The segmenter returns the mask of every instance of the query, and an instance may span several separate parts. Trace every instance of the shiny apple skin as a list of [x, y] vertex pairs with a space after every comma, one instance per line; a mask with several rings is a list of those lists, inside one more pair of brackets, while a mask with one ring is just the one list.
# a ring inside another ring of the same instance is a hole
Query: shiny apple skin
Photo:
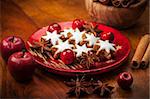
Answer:
[[[7, 61], [10, 55], [14, 53], [15, 52], [21, 51], [21, 50], [25, 48], [25, 44], [23, 40], [19, 37], [15, 36], [9, 36], [5, 38], [2, 40], [0, 47], [1, 45], [0, 49], [1, 47], [1, 54], [4, 60]], [[13, 42], [12, 40], [13, 38]]]
[[35, 67], [35, 62], [32, 56], [27, 52], [26, 51], [23, 55], [23, 52], [17, 52], [13, 54], [9, 57], [8, 62], [8, 70], [13, 77], [14, 77], [16, 81], [23, 82], [28, 81], [32, 79], [32, 76], [35, 70], [36, 66]]
[[59, 34], [61, 30], [61, 26], [57, 23], [53, 23], [49, 25], [48, 30], [50, 32], [58, 31], [56, 32]]
[[133, 82], [133, 78], [131, 74], [128, 72], [122, 72], [124, 73], [120, 73], [117, 78], [117, 82], [119, 86], [123, 89], [130, 89], [131, 86]]
[[114, 34], [111, 32], [101, 32], [100, 35], [100, 39], [105, 40], [110, 40], [108, 41], [113, 42], [114, 38]]
[[81, 31], [83, 31], [84, 27], [83, 29], [83, 25], [85, 25], [85, 22], [83, 20], [79, 19], [75, 19], [72, 24], [72, 28], [75, 29], [77, 28]]
[[69, 49], [64, 50], [62, 53], [61, 51], [60, 57], [63, 62], [67, 65], [69, 65], [69, 64], [73, 63], [73, 62], [75, 59], [75, 55], [73, 51]]

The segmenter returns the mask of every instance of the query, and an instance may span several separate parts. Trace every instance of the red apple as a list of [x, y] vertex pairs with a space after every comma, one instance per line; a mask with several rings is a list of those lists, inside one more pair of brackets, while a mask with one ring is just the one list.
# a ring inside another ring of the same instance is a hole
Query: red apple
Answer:
[[124, 72], [122, 73], [121, 73], [118, 75], [117, 82], [120, 87], [124, 89], [129, 89], [133, 82], [133, 78], [131, 74], [128, 72]]
[[49, 25], [48, 30], [50, 32], [52, 32], [56, 30], [58, 34], [61, 30], [61, 26], [57, 23], [53, 23]]
[[35, 63], [32, 56], [27, 52], [17, 52], [13, 54], [9, 57], [8, 62], [8, 70], [12, 76], [16, 79], [16, 81], [22, 82], [31, 80], [32, 78], [33, 72], [34, 74], [35, 67]]
[[83, 26], [85, 23], [83, 20], [79, 19], [75, 19], [72, 24], [72, 28], [74, 29], [78, 28], [81, 32], [83, 30]]
[[72, 63], [75, 59], [75, 55], [73, 51], [69, 49], [64, 50], [62, 53], [61, 51], [60, 57], [63, 62], [67, 65]]
[[9, 36], [7, 37], [2, 40], [0, 47], [1, 45], [0, 49], [1, 47], [1, 54], [5, 61], [6, 60], [7, 61], [9, 57], [9, 56], [15, 52], [21, 51], [24, 47], [25, 49], [25, 46], [24, 42], [20, 37], [14, 36]]
[[100, 39], [105, 40], [109, 40], [111, 43], [114, 39], [114, 36], [112, 32], [101, 32], [100, 35]]

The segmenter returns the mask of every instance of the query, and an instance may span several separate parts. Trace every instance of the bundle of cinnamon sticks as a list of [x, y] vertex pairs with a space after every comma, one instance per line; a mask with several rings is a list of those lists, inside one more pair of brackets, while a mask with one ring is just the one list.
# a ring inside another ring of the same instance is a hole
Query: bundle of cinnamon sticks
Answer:
[[150, 56], [150, 35], [149, 34], [145, 34], [141, 39], [138, 45], [134, 55], [131, 62], [131, 67], [134, 69], [138, 69], [139, 68], [146, 69], [144, 68], [148, 67]]

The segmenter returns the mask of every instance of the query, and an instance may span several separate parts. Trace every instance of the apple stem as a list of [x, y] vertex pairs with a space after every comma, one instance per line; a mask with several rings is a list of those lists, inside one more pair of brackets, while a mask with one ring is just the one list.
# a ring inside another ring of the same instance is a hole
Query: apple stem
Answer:
[[22, 52], [23, 53], [22, 58], [23, 58], [26, 51], [26, 49], [23, 49]]
[[11, 41], [12, 42], [14, 42], [14, 38], [16, 37], [12, 36]]

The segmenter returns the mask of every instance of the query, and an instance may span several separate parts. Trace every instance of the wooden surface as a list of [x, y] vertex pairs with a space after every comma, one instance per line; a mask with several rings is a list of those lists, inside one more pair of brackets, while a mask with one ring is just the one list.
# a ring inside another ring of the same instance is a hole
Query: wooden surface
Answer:
[[[1, 39], [9, 35], [16, 35], [21, 37], [26, 41], [29, 36], [36, 30], [41, 27], [46, 26], [50, 23], [52, 22], [56, 22], [67, 21], [72, 20], [76, 18], [82, 18], [82, 19], [90, 21], [91, 20], [85, 9], [84, 2], [84, 0], [1, 0], [0, 5], [1, 3], [1, 14], [0, 18], [1, 26], [0, 31], [1, 29], [0, 35]], [[149, 9], [148, 5], [144, 13], [136, 25], [128, 29], [124, 30], [122, 30], [123, 34], [128, 37], [131, 43], [132, 48], [131, 53], [129, 57], [129, 59], [126, 63], [122, 65], [124, 68], [119, 70], [113, 71], [113, 72], [95, 76], [94, 78], [97, 78], [103, 81], [103, 82], [107, 82], [111, 85], [115, 86], [114, 92], [111, 97], [114, 98], [139, 98], [144, 99], [149, 98], [149, 67], [145, 70], [131, 70], [129, 66], [129, 63], [132, 57], [138, 43], [142, 35], [143, 35], [149, 32], [149, 25], [148, 21], [149, 13], [148, 15]], [[66, 93], [68, 89], [69, 88], [64, 85], [63, 81], [66, 80], [66, 77], [63, 77], [49, 73], [45, 73], [45, 72], [38, 69], [37, 69], [32, 81], [30, 83], [26, 84], [21, 84], [16, 82], [7, 71], [7, 64], [3, 61], [1, 57], [0, 58], [0, 96], [4, 98], [9, 97], [9, 98], [16, 97], [37, 97], [57, 99], [58, 98], [65, 98], [67, 97]], [[115, 79], [117, 74], [121, 72], [122, 71], [130, 71], [134, 78], [134, 82], [131, 90], [129, 91], [125, 91], [119, 88], [117, 84]], [[91, 95], [87, 96], [84, 96], [84, 98], [98, 98], [98, 96], [96, 95]]]

